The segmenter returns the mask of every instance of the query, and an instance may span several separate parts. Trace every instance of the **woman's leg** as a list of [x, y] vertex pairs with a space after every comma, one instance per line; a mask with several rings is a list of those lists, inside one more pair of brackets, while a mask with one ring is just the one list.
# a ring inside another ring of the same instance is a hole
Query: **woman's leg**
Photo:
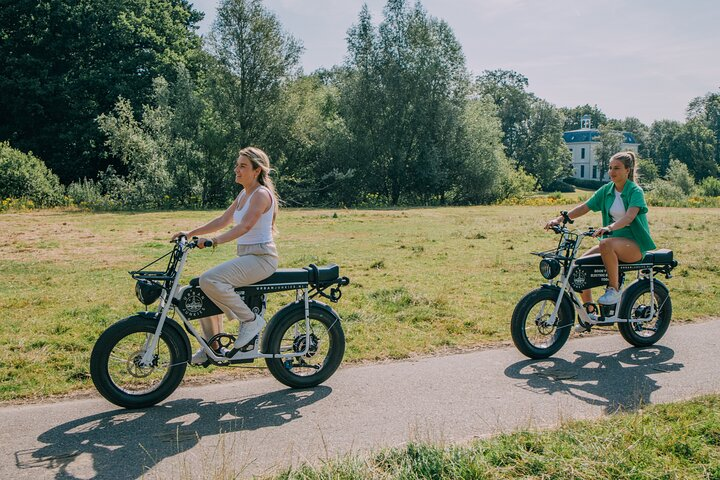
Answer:
[[642, 254], [636, 242], [632, 239], [620, 237], [612, 237], [601, 240], [599, 247], [603, 263], [608, 273], [609, 287], [619, 291], [619, 261], [627, 263], [636, 262], [642, 259]]
[[[222, 331], [223, 323], [222, 315], [213, 315], [213, 316], [201, 318], [200, 323], [203, 333], [205, 339], [208, 340], [214, 336]], [[216, 343], [210, 346], [215, 349], [216, 349], [220, 346]]]
[[255, 317], [253, 312], [246, 305], [235, 290], [235, 288], [255, 283], [270, 276], [277, 269], [277, 259], [268, 256], [244, 255], [223, 263], [202, 274], [199, 280], [200, 286], [204, 293], [231, 319], [236, 318], [243, 322], [253, 321]]

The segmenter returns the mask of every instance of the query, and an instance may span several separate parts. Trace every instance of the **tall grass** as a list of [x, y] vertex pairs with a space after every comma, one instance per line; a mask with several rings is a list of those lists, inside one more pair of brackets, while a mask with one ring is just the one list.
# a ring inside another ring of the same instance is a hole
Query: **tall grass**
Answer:
[[523, 431], [499, 436], [465, 445], [442, 445], [412, 442], [401, 448], [387, 449], [368, 456], [347, 457], [316, 467], [306, 465], [288, 470], [272, 478], [282, 480], [439, 479], [519, 479], [648, 479], [720, 479], [720, 396], [714, 395], [674, 404], [652, 406], [631, 414], [621, 414], [596, 421], [580, 421], [569, 423], [556, 430], [546, 431]]

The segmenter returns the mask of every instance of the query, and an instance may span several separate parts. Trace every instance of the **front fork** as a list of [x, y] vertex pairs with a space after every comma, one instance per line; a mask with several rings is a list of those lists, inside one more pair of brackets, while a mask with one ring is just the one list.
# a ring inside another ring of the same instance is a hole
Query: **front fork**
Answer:
[[156, 329], [153, 335], [147, 338], [144, 348], [144, 352], [140, 361], [140, 367], [148, 367], [152, 365], [155, 351], [157, 347], [162, 330], [174, 297], [177, 291], [181, 275], [184, 268], [189, 250], [186, 248], [183, 252], [182, 258], [181, 258], [169, 293], [163, 292], [160, 304], [160, 314]]

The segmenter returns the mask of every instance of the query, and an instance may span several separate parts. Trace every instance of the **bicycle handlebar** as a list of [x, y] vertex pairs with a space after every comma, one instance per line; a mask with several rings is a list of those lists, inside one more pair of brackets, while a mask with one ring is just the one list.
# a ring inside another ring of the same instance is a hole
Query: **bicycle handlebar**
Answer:
[[[177, 244], [181, 246], [181, 247], [186, 245], [189, 248], [194, 248], [198, 246], [198, 242], [199, 238], [197, 236], [193, 236], [189, 242], [185, 235], [180, 235], [176, 239], [172, 240]], [[212, 240], [206, 240], [202, 243], [204, 247], [212, 247], [213, 245]]]

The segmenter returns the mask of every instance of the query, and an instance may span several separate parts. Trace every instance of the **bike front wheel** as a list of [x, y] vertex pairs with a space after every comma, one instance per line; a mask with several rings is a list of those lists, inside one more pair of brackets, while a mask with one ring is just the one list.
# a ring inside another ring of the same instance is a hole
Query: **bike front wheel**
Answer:
[[[310, 307], [308, 328], [303, 309], [298, 309], [281, 318], [268, 334], [267, 353], [282, 354], [291, 354], [308, 351], [304, 355], [281, 358], [266, 358], [267, 367], [273, 376], [283, 384], [293, 388], [307, 388], [316, 386], [329, 378], [339, 366], [343, 358], [345, 347], [345, 338], [339, 318], [328, 311], [317, 307]], [[309, 341], [309, 348], [305, 348]]]
[[[623, 301], [623, 307], [619, 317], [630, 320], [630, 323], [618, 323], [618, 329], [625, 340], [632, 345], [638, 347], [646, 347], [654, 344], [662, 338], [670, 324], [672, 313], [672, 304], [669, 293], [662, 283], [656, 281], [651, 294], [649, 281], [644, 281], [631, 286], [625, 294]], [[654, 315], [651, 316], [651, 304]]]
[[154, 405], [163, 400], [173, 393], [182, 380], [187, 366], [188, 353], [183, 338], [173, 328], [164, 328], [152, 356], [151, 365], [141, 366], [141, 361], [157, 326], [156, 320], [140, 316], [133, 316], [122, 320], [109, 327], [99, 338], [94, 347], [91, 355], [90, 370], [93, 382], [100, 394], [113, 404], [127, 408], [142, 408]]
[[572, 310], [569, 315], [566, 308], [561, 305], [554, 323], [550, 324], [550, 318], [555, 309], [559, 290], [547, 288], [540, 288], [528, 293], [516, 306], [513, 313], [511, 323], [511, 334], [515, 345], [519, 351], [530, 358], [537, 359], [547, 358], [557, 352], [568, 339], [573, 322]]

